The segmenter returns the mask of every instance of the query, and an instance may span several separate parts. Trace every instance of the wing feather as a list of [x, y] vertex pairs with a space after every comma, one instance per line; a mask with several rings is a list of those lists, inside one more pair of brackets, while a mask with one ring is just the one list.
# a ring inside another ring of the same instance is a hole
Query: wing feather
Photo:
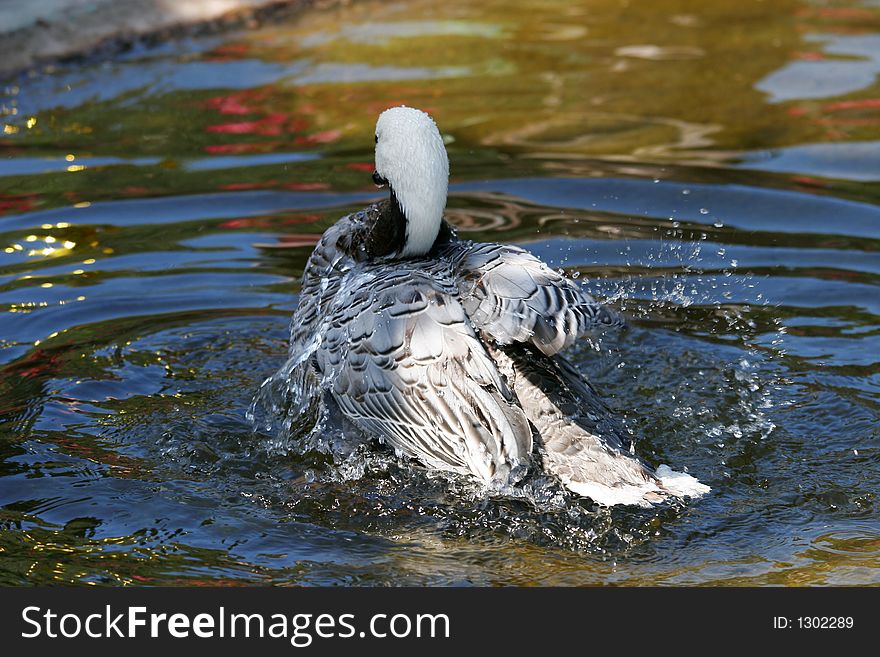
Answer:
[[471, 244], [458, 259], [456, 264], [461, 302], [474, 327], [502, 346], [518, 342], [531, 343], [547, 355], [552, 355], [569, 346], [579, 337], [601, 326], [620, 326], [624, 323], [618, 316], [584, 292], [573, 281], [553, 270], [534, 256], [519, 247], [494, 244]]
[[368, 281], [350, 280], [340, 286], [326, 319], [324, 337], [315, 354], [319, 375], [327, 378], [332, 396], [344, 413], [360, 428], [379, 435], [400, 451], [438, 468], [475, 474], [485, 481], [505, 478], [513, 466], [528, 461], [532, 448], [532, 430], [515, 397], [478, 338], [457, 298], [455, 284], [438, 273], [398, 267], [392, 272], [372, 276]]

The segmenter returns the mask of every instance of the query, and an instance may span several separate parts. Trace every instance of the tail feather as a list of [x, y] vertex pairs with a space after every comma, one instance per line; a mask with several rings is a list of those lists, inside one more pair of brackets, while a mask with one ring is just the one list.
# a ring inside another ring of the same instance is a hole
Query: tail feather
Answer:
[[560, 356], [548, 357], [522, 344], [493, 348], [492, 355], [506, 375], [526, 415], [535, 428], [539, 438], [545, 469], [559, 478], [568, 489], [607, 507], [618, 504], [650, 506], [671, 497], [699, 496], [709, 491], [708, 487], [687, 474], [676, 472], [664, 464], [655, 471], [632, 452], [628, 434], [620, 422], [573, 366]]

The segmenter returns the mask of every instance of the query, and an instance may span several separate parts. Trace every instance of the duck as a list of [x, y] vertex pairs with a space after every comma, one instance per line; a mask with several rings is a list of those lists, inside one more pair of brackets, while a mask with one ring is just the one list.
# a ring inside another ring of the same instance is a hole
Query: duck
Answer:
[[655, 469], [635, 453], [629, 432], [583, 375], [561, 352], [596, 331], [625, 326], [620, 316], [585, 292], [579, 284], [517, 245], [462, 240], [444, 217], [449, 185], [449, 161], [444, 141], [433, 118], [421, 110], [401, 105], [381, 112], [376, 123], [374, 184], [388, 190], [387, 198], [341, 218], [324, 232], [306, 263], [298, 303], [291, 320], [289, 360], [281, 372], [296, 383], [301, 409], [314, 402], [357, 434], [391, 446], [397, 454], [429, 468], [467, 476], [488, 487], [514, 486], [530, 471], [556, 477], [566, 489], [601, 506], [628, 505], [649, 506], [677, 498], [700, 497], [710, 489], [692, 476], [662, 465]]

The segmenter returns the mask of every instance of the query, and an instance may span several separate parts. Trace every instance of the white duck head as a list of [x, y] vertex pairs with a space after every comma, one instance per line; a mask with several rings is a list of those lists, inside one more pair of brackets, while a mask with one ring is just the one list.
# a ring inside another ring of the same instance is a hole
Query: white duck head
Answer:
[[444, 144], [434, 120], [425, 112], [404, 106], [387, 109], [380, 114], [376, 126], [375, 168], [374, 181], [379, 185], [387, 184], [406, 219], [406, 232], [404, 245], [399, 253], [400, 257], [419, 256], [428, 253], [438, 236], [447, 199], [449, 169], [448, 158]]

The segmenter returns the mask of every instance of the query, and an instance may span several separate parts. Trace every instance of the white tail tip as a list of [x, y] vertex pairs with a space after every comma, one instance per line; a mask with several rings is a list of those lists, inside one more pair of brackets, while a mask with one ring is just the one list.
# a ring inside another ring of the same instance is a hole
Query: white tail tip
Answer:
[[670, 493], [680, 497], [684, 496], [699, 497], [709, 492], [712, 488], [700, 482], [694, 477], [688, 474], [672, 470], [669, 466], [663, 464], [658, 467], [655, 474], [661, 482], [663, 488]]
[[658, 467], [655, 474], [661, 485], [659, 486], [652, 482], [646, 482], [641, 485], [628, 484], [617, 486], [611, 486], [590, 482], [574, 482], [569, 479], [563, 479], [564, 485], [573, 492], [591, 499], [602, 506], [631, 505], [649, 507], [661, 502], [668, 496], [683, 497], [699, 497], [710, 491], [710, 487], [703, 484], [691, 475], [675, 471], [664, 464]]

